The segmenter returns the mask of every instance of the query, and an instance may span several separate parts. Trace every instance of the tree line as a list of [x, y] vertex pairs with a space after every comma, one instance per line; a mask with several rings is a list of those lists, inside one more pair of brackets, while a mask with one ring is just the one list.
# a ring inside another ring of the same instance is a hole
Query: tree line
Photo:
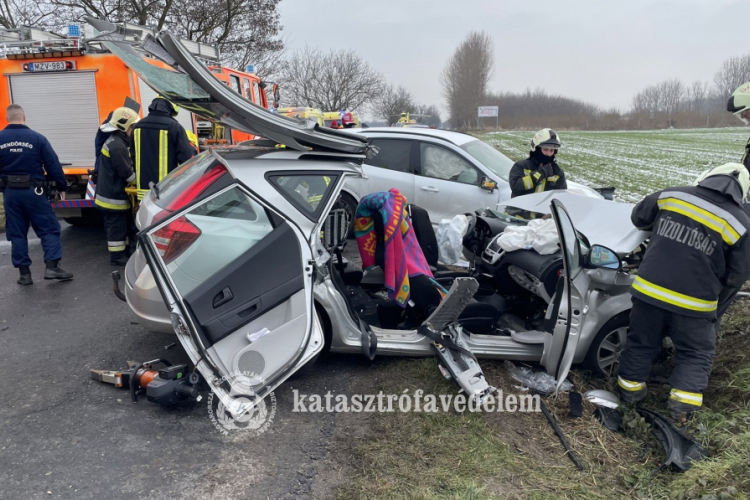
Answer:
[[633, 97], [629, 109], [603, 108], [594, 104], [560, 95], [549, 94], [542, 88], [518, 93], [508, 92], [493, 92], [488, 88], [494, 70], [492, 37], [482, 32], [471, 32], [457, 48], [446, 64], [442, 74], [441, 82], [450, 113], [451, 127], [465, 129], [495, 126], [495, 118], [486, 118], [484, 123], [477, 118], [477, 107], [482, 106], [498, 106], [500, 126], [504, 128], [534, 128], [547, 127], [606, 130], [617, 129], [643, 129], [677, 127], [683, 128], [728, 126], [740, 124], [725, 108], [727, 100], [733, 91], [743, 83], [750, 81], [750, 54], [727, 59], [714, 75], [712, 83], [703, 80], [685, 84], [677, 79], [671, 79], [646, 87]]

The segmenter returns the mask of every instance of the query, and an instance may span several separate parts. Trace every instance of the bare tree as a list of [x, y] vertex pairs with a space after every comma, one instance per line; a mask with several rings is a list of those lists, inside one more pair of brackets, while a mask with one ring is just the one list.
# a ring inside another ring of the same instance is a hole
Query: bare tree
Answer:
[[396, 87], [392, 85], [386, 85], [380, 97], [372, 103], [373, 112], [377, 118], [385, 119], [389, 126], [398, 121], [401, 113], [407, 112], [411, 113], [416, 112], [417, 107], [411, 93], [402, 86]]
[[684, 96], [684, 87], [681, 81], [677, 79], [673, 79], [663, 82], [659, 87], [663, 97], [664, 109], [667, 115], [667, 126], [670, 127], [674, 126], [673, 117], [678, 110]]
[[[60, 19], [80, 20], [86, 15], [118, 22], [125, 21], [141, 25], [151, 26], [158, 30], [166, 29], [175, 34], [194, 41], [217, 44], [222, 55], [222, 62], [238, 68], [243, 68], [248, 64], [254, 64], [262, 77], [269, 72], [283, 49], [283, 42], [278, 36], [282, 28], [277, 7], [280, 0], [202, 0], [198, 2], [179, 2], [175, 0], [47, 0], [61, 11]], [[0, 0], [2, 2], [23, 0]]]
[[324, 53], [319, 49], [306, 46], [290, 55], [285, 61], [279, 73], [279, 78], [284, 88], [285, 101], [291, 105], [316, 107], [328, 112], [343, 109], [353, 110], [377, 101], [385, 88], [384, 77], [353, 51], [332, 51]]
[[57, 13], [58, 9], [56, 6], [45, 2], [38, 2], [31, 0], [0, 0], [0, 27], [9, 29], [17, 28], [23, 25], [34, 26], [47, 26]]
[[493, 73], [494, 63], [492, 52], [493, 44], [491, 37], [483, 32], [472, 32], [467, 37], [457, 48], [445, 67], [441, 77], [441, 82], [448, 105], [453, 125], [462, 128], [468, 128], [476, 119], [478, 106], [483, 105], [487, 92], [489, 81]]
[[433, 104], [434, 105], [418, 105], [416, 109], [417, 111], [417, 115], [416, 119], [418, 123], [437, 127], [442, 123], [440, 112], [437, 106]]
[[724, 61], [721, 68], [714, 76], [714, 83], [717, 93], [724, 96], [724, 99], [728, 99], [732, 92], [742, 84], [750, 81], [750, 53], [745, 55], [730, 58]]

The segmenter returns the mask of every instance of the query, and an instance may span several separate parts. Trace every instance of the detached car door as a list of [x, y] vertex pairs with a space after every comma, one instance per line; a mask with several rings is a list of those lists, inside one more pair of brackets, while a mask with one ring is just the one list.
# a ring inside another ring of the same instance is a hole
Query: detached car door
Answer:
[[323, 347], [323, 332], [313, 312], [313, 270], [311, 249], [302, 231], [291, 221], [239, 184], [233, 184], [211, 196], [161, 220], [138, 235], [147, 260], [167, 305], [175, 332], [194, 364], [229, 411], [238, 416], [250, 410], [270, 392], [317, 354]]
[[555, 314], [553, 334], [546, 336], [541, 363], [556, 380], [556, 392], [567, 377], [574, 359], [588, 305], [590, 280], [582, 265], [582, 255], [580, 242], [570, 218], [562, 203], [557, 200], [551, 200], [551, 211], [557, 227], [563, 257], [564, 275], [558, 285], [554, 303], [550, 309], [551, 314]]

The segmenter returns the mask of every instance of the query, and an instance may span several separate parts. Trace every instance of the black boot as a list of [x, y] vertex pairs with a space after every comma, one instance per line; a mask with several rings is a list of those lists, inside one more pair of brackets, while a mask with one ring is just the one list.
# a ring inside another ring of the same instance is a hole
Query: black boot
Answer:
[[17, 281], [18, 284], [23, 285], [29, 285], [33, 284], [31, 273], [29, 267], [19, 267], [20, 276]]
[[127, 264], [128, 260], [128, 256], [126, 251], [122, 251], [118, 252], [110, 252], [110, 263], [114, 266], [123, 267]]
[[59, 260], [49, 260], [45, 261], [46, 267], [44, 278], [46, 280], [59, 280], [64, 281], [73, 279], [73, 274], [66, 271], [59, 267]]

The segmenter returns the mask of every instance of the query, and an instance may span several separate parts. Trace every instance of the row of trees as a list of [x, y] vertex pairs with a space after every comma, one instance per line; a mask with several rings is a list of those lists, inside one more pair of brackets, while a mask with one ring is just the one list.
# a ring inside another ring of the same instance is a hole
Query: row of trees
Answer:
[[533, 128], [545, 126], [564, 128], [596, 129], [731, 126], [738, 123], [725, 109], [726, 101], [733, 91], [743, 83], [750, 81], [750, 54], [725, 60], [714, 76], [712, 85], [705, 81], [697, 81], [687, 85], [677, 79], [670, 79], [645, 88], [633, 97], [630, 109], [623, 111], [615, 108], [605, 109], [587, 102], [558, 95], [551, 95], [540, 89], [516, 93], [505, 92], [493, 93], [487, 88], [494, 71], [493, 46], [491, 36], [481, 32], [472, 32], [456, 49], [444, 68], [441, 82], [450, 113], [451, 125], [464, 129], [496, 124], [494, 117], [484, 124], [477, 119], [477, 107], [498, 105], [500, 125], [506, 128]]

